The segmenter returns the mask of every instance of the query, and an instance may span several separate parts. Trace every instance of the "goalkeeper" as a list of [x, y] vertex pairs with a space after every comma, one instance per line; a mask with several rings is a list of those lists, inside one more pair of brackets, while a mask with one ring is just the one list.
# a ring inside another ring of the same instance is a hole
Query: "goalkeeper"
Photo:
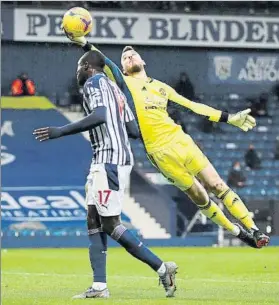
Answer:
[[[233, 114], [220, 111], [203, 104], [193, 102], [181, 96], [172, 88], [164, 83], [147, 76], [145, 69], [145, 63], [139, 54], [131, 46], [127, 46], [122, 50], [121, 61], [123, 72], [107, 56], [105, 71], [108, 77], [117, 83], [124, 93], [131, 108], [134, 112], [138, 122], [143, 142], [149, 159], [156, 168], [172, 183], [186, 193], [193, 202], [198, 206], [202, 213], [218, 225], [224, 228], [250, 246], [256, 248], [261, 248], [269, 244], [269, 237], [259, 231], [243, 201], [221, 178], [213, 166], [188, 134], [183, 133], [181, 126], [174, 123], [167, 113], [167, 105], [169, 101], [182, 105], [197, 114], [206, 117], [211, 121], [228, 123], [246, 132], [252, 129], [257, 125], [255, 119], [249, 115], [250, 109]], [[224, 204], [228, 210], [244, 227], [237, 223], [232, 223], [224, 214], [215, 202], [211, 199], [199, 180], [203, 183], [206, 188], [217, 196]], [[72, 37], [65, 33], [71, 41], [81, 46], [85, 52], [98, 49], [94, 46], [88, 43], [85, 37]]]

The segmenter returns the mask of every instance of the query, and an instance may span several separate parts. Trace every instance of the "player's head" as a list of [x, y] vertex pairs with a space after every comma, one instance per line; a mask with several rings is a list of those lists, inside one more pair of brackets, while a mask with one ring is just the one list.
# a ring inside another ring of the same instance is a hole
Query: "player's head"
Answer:
[[77, 80], [79, 85], [84, 85], [87, 79], [93, 75], [99, 72], [103, 72], [104, 71], [105, 63], [105, 58], [101, 53], [97, 51], [92, 50], [87, 52], [79, 59], [78, 64], [76, 75], [77, 75]]
[[134, 48], [130, 46], [126, 46], [122, 51], [121, 62], [124, 74], [130, 75], [141, 71], [144, 69], [145, 63], [139, 54], [139, 53], [134, 50]]

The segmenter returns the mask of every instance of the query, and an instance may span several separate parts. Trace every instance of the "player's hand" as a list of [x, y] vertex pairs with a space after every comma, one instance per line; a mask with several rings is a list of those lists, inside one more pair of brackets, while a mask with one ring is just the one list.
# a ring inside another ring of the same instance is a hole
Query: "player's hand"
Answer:
[[65, 31], [65, 30], [62, 26], [62, 29], [67, 37], [74, 43], [82, 47], [86, 45], [87, 41], [85, 37], [83, 36], [79, 37], [75, 37], [69, 33]]
[[36, 129], [33, 131], [33, 135], [35, 135], [35, 139], [41, 142], [44, 141], [61, 137], [62, 134], [59, 127], [45, 127], [43, 128]]
[[228, 123], [241, 129], [246, 132], [249, 130], [251, 130], [256, 126], [256, 122], [255, 118], [248, 114], [251, 112], [251, 109], [247, 109], [239, 112], [235, 114], [229, 114]]

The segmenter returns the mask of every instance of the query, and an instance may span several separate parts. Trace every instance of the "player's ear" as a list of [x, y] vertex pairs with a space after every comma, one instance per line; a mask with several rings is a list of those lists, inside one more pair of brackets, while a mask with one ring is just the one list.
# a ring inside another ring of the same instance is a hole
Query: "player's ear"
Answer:
[[89, 68], [89, 63], [86, 61], [84, 64], [84, 69], [86, 72]]
[[122, 67], [122, 71], [124, 75], [127, 75], [125, 70], [123, 66]]

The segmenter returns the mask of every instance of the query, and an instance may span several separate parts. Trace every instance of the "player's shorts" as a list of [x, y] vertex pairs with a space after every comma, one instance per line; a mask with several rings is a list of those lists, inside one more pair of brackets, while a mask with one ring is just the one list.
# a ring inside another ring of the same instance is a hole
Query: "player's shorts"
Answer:
[[87, 176], [86, 191], [86, 205], [95, 205], [98, 211], [99, 215], [106, 217], [111, 216], [117, 216], [121, 214], [125, 191], [129, 178], [131, 172], [132, 166], [128, 165], [123, 166], [119, 165], [109, 164], [93, 164], [91, 166], [89, 175]]
[[207, 158], [194, 142], [190, 136], [186, 134], [181, 132], [170, 145], [158, 151], [153, 152], [148, 154], [149, 159], [158, 170], [172, 183], [183, 191], [185, 191], [193, 185], [194, 181], [194, 177], [201, 171], [209, 164], [209, 160]]

